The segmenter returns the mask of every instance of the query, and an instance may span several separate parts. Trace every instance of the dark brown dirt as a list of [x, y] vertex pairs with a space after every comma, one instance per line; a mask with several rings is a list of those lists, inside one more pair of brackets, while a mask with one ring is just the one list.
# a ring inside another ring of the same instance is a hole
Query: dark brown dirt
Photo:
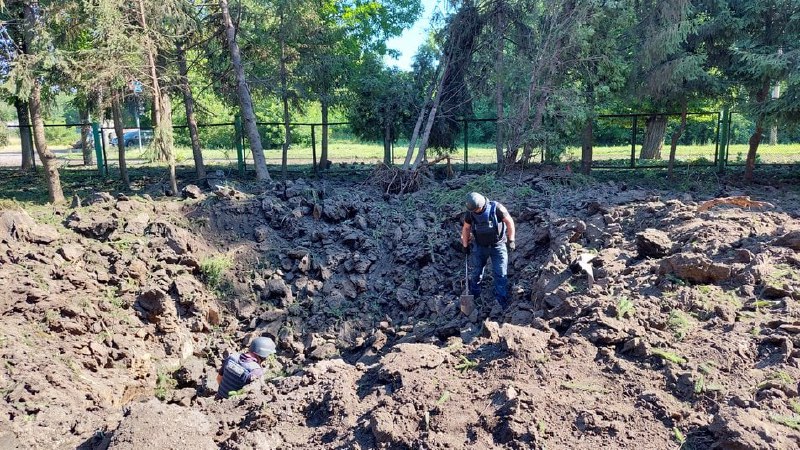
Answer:
[[[760, 211], [722, 205], [698, 212], [699, 202], [712, 198], [633, 188], [620, 183], [592, 183], [562, 175], [537, 173], [500, 179], [470, 176], [442, 182], [411, 195], [385, 196], [373, 187], [354, 183], [292, 181], [259, 190], [219, 187], [181, 201], [99, 195], [73, 210], [0, 211], [0, 309], [4, 321], [0, 336], [0, 414], [9, 426], [0, 428], [0, 447], [5, 448], [397, 448], [788, 448], [800, 446], [800, 317], [800, 256], [797, 252], [798, 194], [764, 187], [743, 193], [728, 187], [724, 195], [745, 194], [776, 206]], [[460, 204], [464, 192], [475, 189], [503, 202], [518, 220], [518, 250], [511, 257], [512, 306], [505, 312], [496, 309], [488, 287], [470, 318], [461, 316], [457, 306], [463, 287], [463, 259], [457, 250]], [[234, 399], [215, 401], [214, 369], [227, 351], [238, 351], [255, 335], [272, 336], [280, 346], [265, 378]]]

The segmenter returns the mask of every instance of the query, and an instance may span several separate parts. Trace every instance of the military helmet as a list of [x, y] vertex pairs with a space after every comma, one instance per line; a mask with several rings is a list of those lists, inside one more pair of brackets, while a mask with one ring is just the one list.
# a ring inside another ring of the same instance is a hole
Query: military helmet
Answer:
[[476, 192], [472, 192], [467, 194], [466, 201], [466, 208], [471, 212], [475, 212], [481, 210], [486, 204], [486, 198], [482, 195]]
[[254, 353], [263, 358], [266, 358], [272, 354], [276, 353], [276, 346], [273, 340], [267, 337], [258, 337], [253, 340], [250, 344], [249, 349], [250, 352]]

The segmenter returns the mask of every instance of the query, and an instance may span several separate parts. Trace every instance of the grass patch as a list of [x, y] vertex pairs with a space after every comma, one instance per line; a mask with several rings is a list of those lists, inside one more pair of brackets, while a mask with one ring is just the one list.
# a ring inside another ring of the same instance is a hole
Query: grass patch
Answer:
[[668, 324], [673, 333], [674, 337], [679, 341], [683, 340], [690, 332], [693, 326], [689, 316], [681, 310], [673, 309], [670, 313]]
[[162, 401], [165, 401], [170, 393], [174, 390], [177, 385], [177, 381], [173, 378], [171, 374], [167, 372], [159, 371], [157, 375], [156, 385], [154, 393], [155, 397]]
[[779, 370], [771, 373], [764, 381], [760, 382], [757, 386], [758, 389], [762, 389], [766, 387], [773, 386], [777, 383], [777, 384], [785, 386], [790, 385], [795, 383], [793, 379], [786, 371]]
[[617, 305], [617, 319], [622, 319], [626, 316], [630, 318], [635, 314], [635, 308], [633, 303], [627, 296], [623, 296], [618, 299]]
[[668, 351], [660, 349], [655, 348], [651, 350], [651, 355], [658, 357], [666, 361], [677, 364], [684, 364], [688, 361], [686, 359], [675, 353]]
[[479, 364], [477, 360], [471, 360], [467, 357], [462, 355], [460, 358], [462, 362], [454, 367], [462, 373], [462, 374], [468, 371], [476, 368]]
[[793, 430], [800, 431], [800, 417], [796, 416], [771, 415], [770, 418], [773, 422], [786, 426], [793, 429]]
[[220, 286], [223, 279], [223, 273], [233, 265], [232, 259], [226, 255], [207, 258], [200, 263], [200, 271], [203, 279], [210, 288], [215, 289]]
[[677, 427], [673, 427], [673, 437], [675, 440], [681, 447], [686, 444], [687, 439], [683, 432], [678, 428]]

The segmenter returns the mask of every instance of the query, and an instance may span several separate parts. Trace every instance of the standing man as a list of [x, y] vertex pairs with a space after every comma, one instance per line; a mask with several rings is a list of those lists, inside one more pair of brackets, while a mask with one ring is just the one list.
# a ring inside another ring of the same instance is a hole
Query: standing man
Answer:
[[487, 261], [491, 257], [494, 280], [494, 295], [501, 308], [505, 309], [508, 305], [508, 284], [507, 279], [508, 251], [515, 251], [515, 224], [506, 208], [498, 202], [489, 201], [482, 195], [474, 191], [466, 196], [466, 207], [468, 211], [465, 215], [462, 228], [461, 239], [464, 255], [472, 254], [472, 266], [469, 276], [469, 294], [476, 296], [480, 295], [480, 284]]
[[248, 352], [240, 354], [236, 353], [230, 354], [224, 361], [218, 372], [217, 380], [219, 384], [219, 388], [216, 397], [219, 399], [229, 397], [231, 392], [237, 391], [241, 389], [247, 384], [259, 378], [265, 373], [262, 364], [268, 357], [276, 352], [276, 347], [274, 341], [267, 337], [257, 337], [251, 342]]

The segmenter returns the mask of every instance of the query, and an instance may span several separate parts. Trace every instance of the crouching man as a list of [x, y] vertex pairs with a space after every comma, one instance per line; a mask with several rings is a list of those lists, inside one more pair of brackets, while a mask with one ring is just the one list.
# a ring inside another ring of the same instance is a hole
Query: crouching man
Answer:
[[251, 342], [248, 352], [240, 354], [234, 353], [228, 356], [224, 361], [221, 368], [219, 369], [217, 379], [219, 387], [216, 397], [217, 399], [228, 398], [231, 392], [239, 391], [247, 384], [261, 377], [265, 373], [262, 365], [267, 358], [276, 352], [276, 346], [272, 339], [265, 337], [258, 337]]

